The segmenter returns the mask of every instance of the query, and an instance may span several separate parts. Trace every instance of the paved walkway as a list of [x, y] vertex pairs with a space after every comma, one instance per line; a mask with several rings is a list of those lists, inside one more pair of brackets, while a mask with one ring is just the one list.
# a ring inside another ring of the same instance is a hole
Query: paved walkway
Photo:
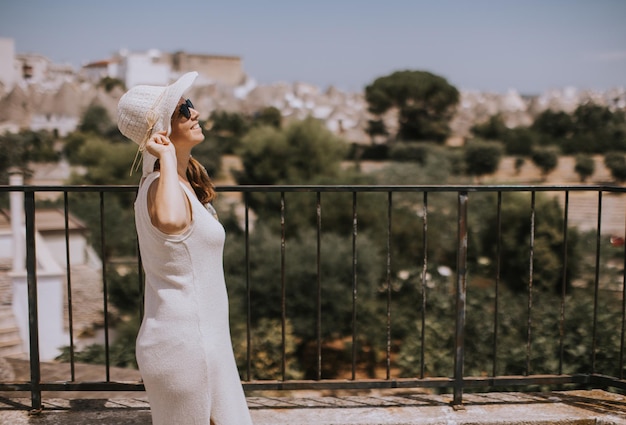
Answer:
[[[466, 394], [463, 409], [453, 409], [450, 405], [451, 395], [410, 394], [405, 392], [352, 396], [300, 396], [296, 395], [271, 397], [247, 397], [255, 425], [357, 425], [396, 425], [427, 424], [431, 425], [480, 424], [498, 425], [509, 424], [626, 425], [626, 396], [598, 390], [543, 393], [500, 393]], [[29, 415], [28, 399], [0, 398], [0, 425], [36, 424], [41, 425], [110, 425], [151, 424], [149, 406], [144, 396], [136, 398], [112, 399], [44, 399], [45, 410], [39, 415]]]

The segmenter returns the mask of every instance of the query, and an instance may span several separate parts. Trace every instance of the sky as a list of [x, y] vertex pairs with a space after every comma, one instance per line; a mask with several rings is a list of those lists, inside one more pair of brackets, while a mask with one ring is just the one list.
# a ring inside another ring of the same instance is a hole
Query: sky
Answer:
[[512, 90], [529, 95], [566, 87], [600, 90], [626, 86], [626, 0], [242, 0], [185, 0], [181, 1], [143, 0], [0, 0], [0, 37], [14, 39], [16, 53], [38, 53], [57, 63], [70, 63], [77, 68], [86, 63], [109, 58], [123, 48], [133, 51], [144, 51], [155, 48], [165, 52], [183, 51], [196, 54], [232, 55], [242, 57], [244, 72], [261, 84], [298, 81], [316, 85], [324, 89], [331, 86], [347, 91], [361, 91], [376, 79], [400, 70], [427, 71], [443, 77], [458, 89], [502, 93]]

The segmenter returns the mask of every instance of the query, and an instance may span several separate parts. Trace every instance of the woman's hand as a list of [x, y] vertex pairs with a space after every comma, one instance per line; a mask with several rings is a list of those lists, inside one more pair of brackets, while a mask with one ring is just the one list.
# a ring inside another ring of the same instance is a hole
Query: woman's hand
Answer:
[[175, 155], [175, 151], [174, 146], [171, 141], [167, 135], [166, 131], [161, 131], [156, 133], [155, 133], [150, 137], [145, 146], [147, 151], [151, 154], [160, 159], [166, 154], [171, 153]]

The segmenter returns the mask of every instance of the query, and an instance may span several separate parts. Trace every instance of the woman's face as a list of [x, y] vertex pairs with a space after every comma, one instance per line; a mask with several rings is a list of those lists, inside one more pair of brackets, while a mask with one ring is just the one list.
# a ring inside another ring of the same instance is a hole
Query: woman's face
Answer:
[[188, 99], [181, 98], [176, 107], [171, 119], [171, 126], [172, 130], [169, 138], [177, 145], [183, 143], [191, 143], [191, 146], [195, 146], [204, 140], [205, 137], [203, 133], [198, 120], [199, 114]]

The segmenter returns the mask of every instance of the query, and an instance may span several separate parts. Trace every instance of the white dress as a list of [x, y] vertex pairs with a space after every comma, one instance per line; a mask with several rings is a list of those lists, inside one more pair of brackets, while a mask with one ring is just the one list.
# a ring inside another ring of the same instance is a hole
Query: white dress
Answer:
[[223, 270], [223, 247], [225, 235], [222, 225], [199, 201], [193, 192], [182, 184], [192, 206], [192, 222], [182, 235], [166, 235], [152, 225], [147, 207], [147, 195], [150, 184], [160, 175], [155, 171], [141, 184], [135, 204], [135, 219], [146, 280], [144, 318], [136, 341], [136, 357], [150, 403], [153, 425], [247, 425], [252, 423], [235, 362], [230, 335], [227, 294]]

